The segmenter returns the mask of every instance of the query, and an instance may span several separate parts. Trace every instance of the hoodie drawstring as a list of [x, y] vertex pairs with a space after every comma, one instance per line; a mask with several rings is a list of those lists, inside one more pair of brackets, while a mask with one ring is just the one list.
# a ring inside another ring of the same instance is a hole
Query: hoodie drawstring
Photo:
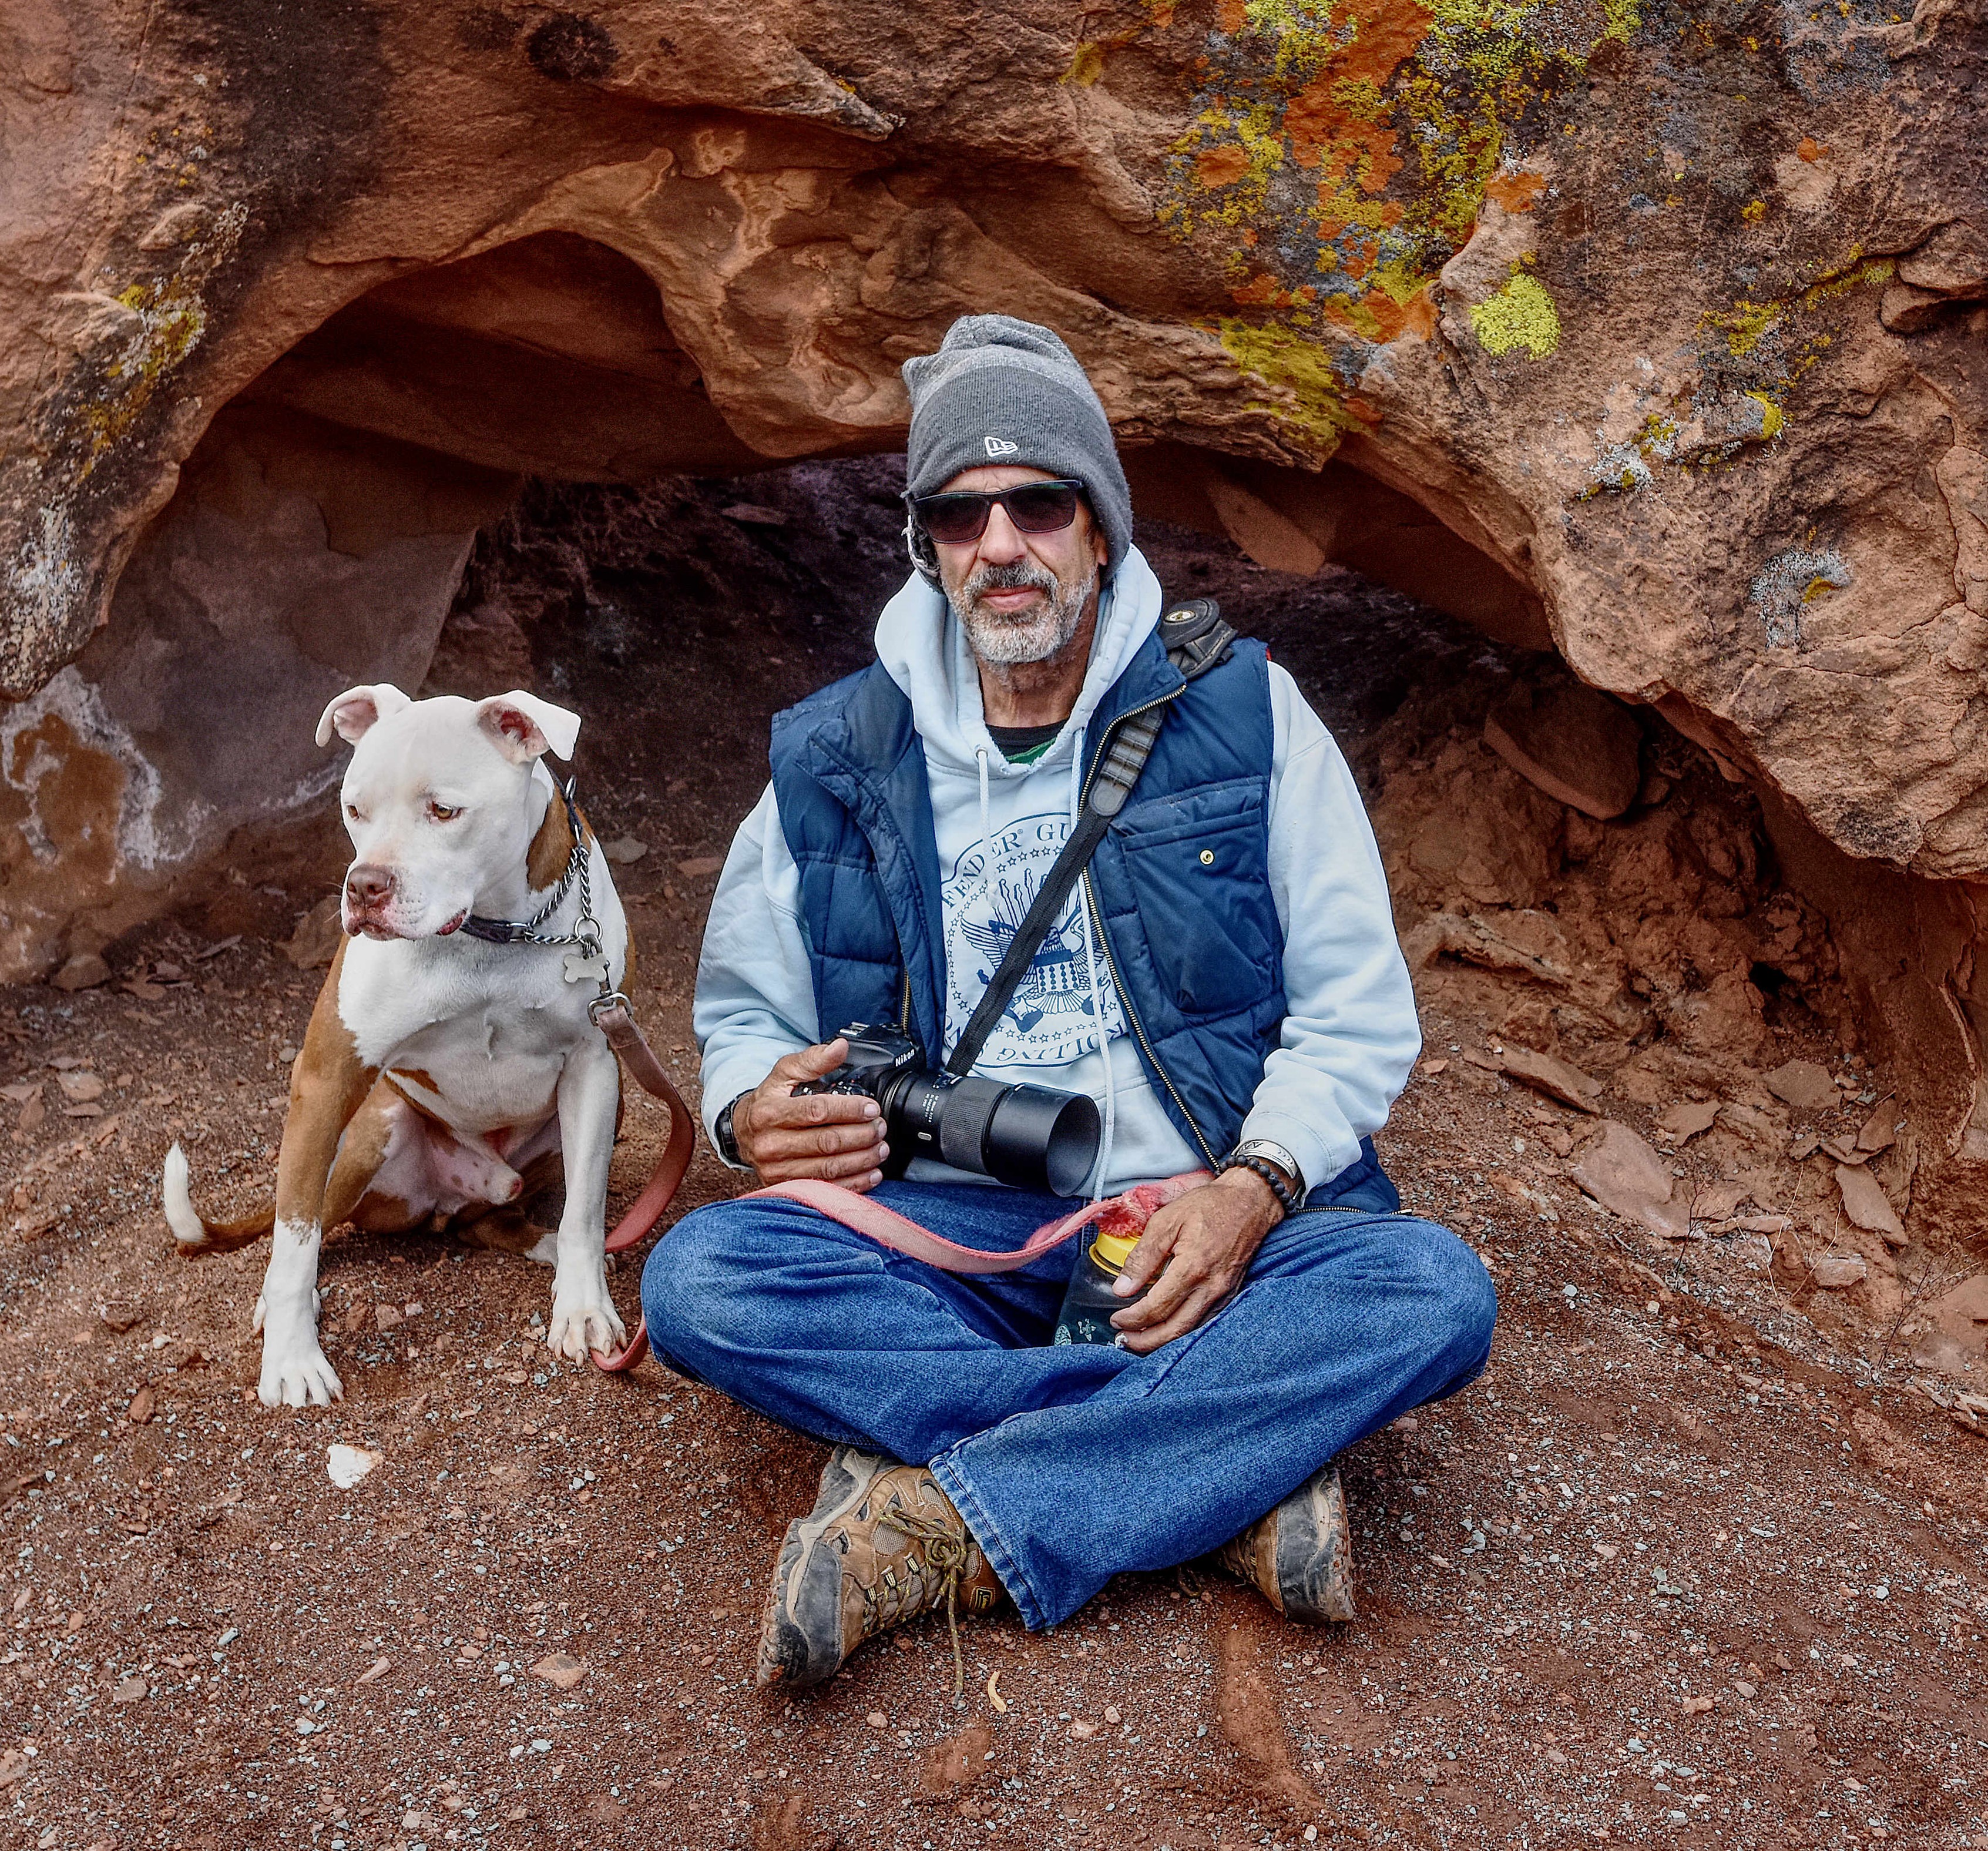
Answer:
[[[1094, 1203], [1102, 1199], [1105, 1178], [1111, 1172], [1115, 1123], [1115, 1092], [1110, 1035], [1098, 980], [1098, 966], [1088, 893], [1088, 870], [1078, 880], [1076, 891], [1087, 970], [1087, 981], [1102, 1061], [1104, 1097], [1103, 1138], [1098, 1161], [1091, 1178], [1090, 1197]], [[1084, 729], [1080, 729], [1073, 744], [1070, 822], [1073, 834], [1080, 821], [1085, 741]]]
[[984, 896], [990, 888], [992, 875], [990, 813], [990, 778], [989, 755], [986, 747], [978, 747], [975, 753], [978, 767], [980, 818], [979, 852], [983, 870], [979, 895]]

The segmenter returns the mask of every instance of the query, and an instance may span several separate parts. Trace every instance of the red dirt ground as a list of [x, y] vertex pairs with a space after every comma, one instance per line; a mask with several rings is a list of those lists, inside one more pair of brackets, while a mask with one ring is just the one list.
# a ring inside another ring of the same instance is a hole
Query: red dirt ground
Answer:
[[[0, 1152], [0, 1476], [8, 1633], [0, 1660], [0, 1835], [38, 1848], [306, 1845], [330, 1851], [469, 1846], [1219, 1847], [1307, 1843], [1986, 1846], [1988, 1446], [1917, 1395], [1872, 1318], [1777, 1261], [1751, 1271], [1733, 1240], [1662, 1244], [1584, 1200], [1554, 1152], [1584, 1122], [1468, 1060], [1501, 1026], [1475, 974], [1430, 986], [1427, 1061], [1381, 1141], [1410, 1205], [1458, 1225], [1493, 1266], [1503, 1309], [1492, 1369], [1472, 1389], [1355, 1447], [1346, 1461], [1363, 1618], [1331, 1631], [1288, 1626], [1251, 1592], [1195, 1572], [1121, 1579], [1073, 1623], [1033, 1637], [1009, 1614], [966, 1627], [967, 1694], [956, 1707], [942, 1618], [867, 1647], [829, 1687], [790, 1703], [751, 1687], [753, 1623], [777, 1538], [810, 1498], [823, 1450], [651, 1365], [628, 1380], [550, 1362], [534, 1338], [550, 1276], [523, 1261], [430, 1237], [329, 1243], [323, 1324], [349, 1398], [328, 1413], [262, 1409], [248, 1319], [262, 1254], [178, 1262], [156, 1206], [160, 1156], [181, 1136], [204, 1207], [234, 1212], [269, 1186], [286, 1078], [316, 984], [273, 946], [337, 871], [336, 841], [310, 836], [248, 854], [206, 906], [110, 948], [122, 989], [0, 991], [0, 1085], [37, 1080]], [[602, 831], [650, 843], [622, 880], [644, 959], [640, 1014], [688, 1078], [688, 993], [711, 857], [758, 785], [766, 712], [860, 658], [854, 624], [811, 639], [805, 560], [764, 618], [785, 658], [744, 676], [704, 617], [612, 677], [580, 645], [607, 630], [586, 600], [508, 603], [549, 693], [567, 684], [593, 731], [582, 773]], [[1168, 559], [1278, 645], [1353, 747], [1415, 682], [1488, 673], [1479, 646], [1347, 581], [1292, 587], [1182, 539]], [[1751, 1068], [1806, 1053], [1878, 1097], [1882, 1081], [1825, 1038], [1822, 1007], [1784, 1012]], [[657, 1150], [658, 1113], [638, 1100], [614, 1172], [624, 1200]], [[1691, 1189], [1733, 1167], [1715, 1132], [1673, 1154]], [[330, 1443], [376, 1449], [380, 1463], [350, 1491], [326, 1477]], [[806, 472], [753, 488], [804, 523]], [[1655, 1139], [1654, 1109], [1615, 1089], [1606, 1109]], [[701, 1155], [686, 1203], [733, 1186]], [[1846, 1097], [1813, 1129], [1853, 1132], [1865, 1108]], [[74, 1117], [62, 1073], [104, 1082]], [[625, 509], [593, 534], [599, 550], [640, 523]], [[566, 1689], [534, 1669], [560, 1653], [577, 1662]]]

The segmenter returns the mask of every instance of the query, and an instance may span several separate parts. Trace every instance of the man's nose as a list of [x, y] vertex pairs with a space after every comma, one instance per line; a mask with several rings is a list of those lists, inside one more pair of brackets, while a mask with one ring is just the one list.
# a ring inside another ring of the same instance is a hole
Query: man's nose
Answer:
[[383, 904], [392, 893], [395, 877], [390, 870], [377, 865], [362, 864], [353, 866], [349, 871], [345, 887], [348, 902], [354, 909], [367, 910]]
[[1009, 564], [1024, 558], [1027, 551], [1025, 541], [1003, 506], [997, 503], [989, 508], [988, 523], [979, 542], [979, 555], [982, 562], [992, 564]]

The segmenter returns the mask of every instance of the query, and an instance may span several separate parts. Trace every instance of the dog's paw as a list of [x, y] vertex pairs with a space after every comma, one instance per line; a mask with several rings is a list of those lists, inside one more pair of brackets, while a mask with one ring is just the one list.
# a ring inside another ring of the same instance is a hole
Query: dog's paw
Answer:
[[267, 1406], [327, 1406], [343, 1399], [343, 1383], [315, 1339], [282, 1348], [265, 1342], [258, 1391], [259, 1400]]
[[546, 1336], [547, 1345], [553, 1352], [578, 1362], [587, 1360], [591, 1352], [614, 1352], [625, 1345], [626, 1333], [621, 1320], [604, 1290], [597, 1294], [556, 1294]]

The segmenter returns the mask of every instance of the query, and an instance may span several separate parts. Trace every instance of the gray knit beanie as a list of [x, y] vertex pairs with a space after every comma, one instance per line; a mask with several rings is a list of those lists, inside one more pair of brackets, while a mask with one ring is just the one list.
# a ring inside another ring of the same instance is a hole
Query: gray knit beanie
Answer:
[[1114, 573], [1132, 543], [1131, 495], [1103, 407], [1082, 368], [1062, 339], [1048, 328], [998, 314], [964, 316], [952, 323], [937, 354], [908, 359], [901, 368], [913, 405], [906, 461], [908, 492], [930, 495], [964, 470], [991, 465], [1020, 465], [1082, 481], [1107, 545], [1107, 576]]

